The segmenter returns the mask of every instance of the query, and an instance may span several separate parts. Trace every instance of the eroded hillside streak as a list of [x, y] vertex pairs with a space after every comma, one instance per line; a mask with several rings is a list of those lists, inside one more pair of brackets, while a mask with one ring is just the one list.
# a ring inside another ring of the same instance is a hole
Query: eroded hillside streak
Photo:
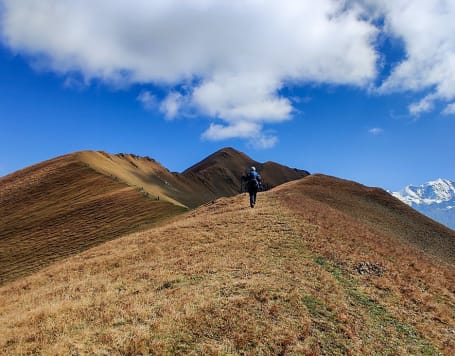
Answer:
[[[166, 225], [109, 242], [61, 262], [33, 275], [0, 288], [0, 350], [5, 353], [94, 353], [131, 354], [144, 353], [167, 354], [218, 354], [358, 354], [387, 353], [412, 354], [444, 352], [449, 355], [453, 350], [454, 314], [453, 269], [438, 265], [417, 251], [406, 249], [407, 256], [403, 255], [404, 245], [382, 243], [387, 239], [336, 210], [304, 197], [292, 200], [283, 190], [259, 194], [257, 208], [249, 209], [247, 195], [220, 199], [197, 209]], [[382, 277], [359, 275], [354, 268], [356, 263], [364, 259], [386, 266]]]
[[182, 207], [148, 197], [135, 187], [131, 187], [107, 176], [98, 173], [72, 156], [64, 156], [16, 173], [0, 181], [0, 285], [4, 283], [37, 270], [55, 261], [74, 254], [111, 239], [151, 226], [169, 217], [185, 211]]

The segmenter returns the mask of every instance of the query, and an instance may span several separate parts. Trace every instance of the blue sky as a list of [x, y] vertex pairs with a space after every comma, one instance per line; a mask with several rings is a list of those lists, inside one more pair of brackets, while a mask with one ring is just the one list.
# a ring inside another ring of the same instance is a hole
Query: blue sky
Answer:
[[367, 185], [397, 190], [408, 184], [418, 184], [441, 177], [455, 180], [455, 168], [452, 157], [455, 150], [455, 28], [455, 5], [453, 1], [331, 1], [254, 1], [174, 0], [150, 2], [136, 0], [128, 2], [103, 0], [74, 2], [67, 0], [16, 1], [1, 0], [0, 85], [0, 176], [62, 154], [85, 149], [102, 150], [112, 153], [125, 152], [151, 156], [173, 171], [181, 171], [220, 148], [231, 145], [259, 161], [272, 160], [294, 167], [354, 180]]

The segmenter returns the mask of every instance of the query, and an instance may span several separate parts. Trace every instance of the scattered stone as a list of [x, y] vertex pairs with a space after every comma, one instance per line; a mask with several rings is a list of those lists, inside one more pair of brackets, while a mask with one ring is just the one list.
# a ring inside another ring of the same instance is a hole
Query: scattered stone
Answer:
[[379, 277], [382, 276], [385, 271], [385, 268], [377, 264], [369, 262], [361, 262], [355, 266], [355, 271], [356, 269], [358, 273], [362, 275], [367, 275], [365, 274], [377, 276]]

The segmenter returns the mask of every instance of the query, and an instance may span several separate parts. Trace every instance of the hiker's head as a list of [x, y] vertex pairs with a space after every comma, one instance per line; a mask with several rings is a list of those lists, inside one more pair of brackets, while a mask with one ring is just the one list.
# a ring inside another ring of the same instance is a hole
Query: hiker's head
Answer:
[[256, 171], [256, 169], [253, 165], [250, 169], [252, 171]]

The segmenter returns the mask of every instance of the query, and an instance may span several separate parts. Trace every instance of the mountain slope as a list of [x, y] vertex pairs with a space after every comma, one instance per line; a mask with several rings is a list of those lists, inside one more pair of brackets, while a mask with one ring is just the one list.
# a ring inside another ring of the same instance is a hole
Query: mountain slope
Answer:
[[[389, 201], [384, 199], [382, 191], [373, 190], [363, 198], [359, 196], [366, 187], [324, 176], [311, 176], [259, 194], [257, 207], [250, 210], [246, 194], [221, 199], [180, 216], [167, 224], [109, 242], [49, 267], [31, 276], [0, 287], [0, 349], [2, 353], [84, 354], [267, 354], [453, 354], [455, 325], [454, 265], [441, 262], [401, 237], [401, 233], [386, 233], [386, 221], [370, 219], [376, 215], [388, 216]], [[414, 221], [415, 230], [432, 234], [429, 223], [418, 213], [405, 217]], [[351, 206], [358, 203], [366, 213], [363, 218]], [[432, 222], [436, 231], [441, 226]]]
[[436, 179], [438, 180], [428, 182], [419, 186], [408, 186], [400, 192], [392, 192], [391, 194], [418, 211], [447, 226], [455, 230], [455, 182], [445, 179]]
[[137, 186], [154, 197], [158, 197], [174, 204], [193, 208], [222, 196], [231, 196], [239, 193], [241, 189], [241, 177], [252, 165], [256, 165], [258, 170], [261, 174], [267, 187], [271, 188], [289, 181], [302, 178], [308, 175], [307, 171], [294, 169], [272, 162], [268, 162], [263, 164], [253, 160], [243, 153], [231, 148], [223, 148], [186, 170], [182, 174], [170, 172], [157, 162], [150, 158], [127, 154], [110, 155], [104, 152], [98, 152], [88, 151], [77, 153], [77, 158], [84, 162], [97, 171], [106, 175], [115, 177], [131, 186]]
[[305, 196], [323, 203], [335, 209], [341, 210], [345, 214], [378, 232], [415, 245], [420, 249], [449, 263], [455, 264], [455, 232], [435, 222], [394, 198], [383, 189], [366, 187], [357, 183], [323, 175], [313, 175], [295, 184], [298, 191], [305, 194]]
[[170, 172], [160, 164], [151, 158], [147, 157], [142, 157], [131, 154], [123, 154], [111, 155], [104, 152], [84, 151], [75, 154], [78, 159], [85, 163], [98, 172], [111, 177], [114, 177], [120, 181], [139, 188], [154, 198], [166, 201], [179, 206], [186, 206], [188, 202], [192, 199], [193, 192], [197, 192], [199, 187], [187, 181], [179, 174]]
[[78, 159], [76, 155], [67, 155], [34, 166], [0, 179], [0, 284], [45, 266], [54, 261], [81, 251], [100, 243], [146, 227], [184, 211], [182, 207], [160, 200], [152, 199], [139, 190], [93, 170]]
[[183, 176], [189, 180], [195, 182], [200, 182], [205, 186], [204, 201], [209, 201], [222, 196], [231, 196], [237, 194], [241, 191], [241, 177], [246, 174], [251, 166], [255, 166], [260, 174], [267, 189], [271, 188], [290, 181], [302, 178], [310, 174], [307, 171], [294, 169], [272, 162], [261, 163], [253, 160], [244, 154], [232, 148], [223, 148], [200, 162], [184, 171]]
[[[190, 169], [185, 174], [172, 173], [153, 159], [129, 154], [110, 155], [104, 152], [84, 151], [60, 157], [25, 169], [0, 179], [0, 284], [31, 272], [54, 261], [73, 254], [100, 243], [161, 222], [166, 219], [219, 197], [237, 194], [240, 189], [238, 182], [244, 169], [254, 162], [245, 155], [233, 149], [222, 149], [194, 167], [205, 166], [204, 170]], [[299, 178], [305, 173], [275, 164], [276, 178], [270, 181], [275, 185]]]

